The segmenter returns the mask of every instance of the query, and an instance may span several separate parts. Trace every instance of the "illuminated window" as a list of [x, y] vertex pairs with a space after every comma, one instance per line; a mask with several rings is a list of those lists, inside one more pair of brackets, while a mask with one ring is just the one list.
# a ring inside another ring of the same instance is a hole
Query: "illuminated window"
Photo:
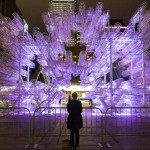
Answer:
[[59, 13], [62, 14], [66, 14], [66, 12], [68, 9], [69, 6], [70, 11], [75, 12], [76, 12], [76, 0], [50, 0], [51, 4], [51, 5], [53, 8], [53, 10], [59, 14]]
[[[57, 13], [58, 17], [61, 13], [61, 15], [66, 15], [67, 13], [68, 7], [70, 10], [70, 12], [75, 13], [77, 12], [77, 4], [76, 6], [77, 0], [50, 0], [51, 7], [52, 7], [54, 12]], [[76, 40], [75, 35], [73, 32], [71, 36], [71, 41], [69, 45], [72, 46], [74, 46], [76, 44]]]

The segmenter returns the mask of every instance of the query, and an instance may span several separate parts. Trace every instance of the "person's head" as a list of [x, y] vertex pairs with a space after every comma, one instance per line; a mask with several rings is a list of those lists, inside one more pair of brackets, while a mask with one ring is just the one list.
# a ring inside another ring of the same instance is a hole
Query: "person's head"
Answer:
[[77, 99], [78, 96], [76, 92], [73, 92], [72, 94], [72, 98], [75, 99]]

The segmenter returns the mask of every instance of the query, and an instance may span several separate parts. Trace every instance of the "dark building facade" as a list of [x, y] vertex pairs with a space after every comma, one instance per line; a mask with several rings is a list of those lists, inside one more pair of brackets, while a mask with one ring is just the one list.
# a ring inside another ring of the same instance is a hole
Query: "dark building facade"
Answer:
[[5, 16], [8, 17], [12, 18], [12, 14], [15, 12], [17, 12], [21, 17], [21, 13], [16, 4], [16, 0], [0, 0], [0, 13]]

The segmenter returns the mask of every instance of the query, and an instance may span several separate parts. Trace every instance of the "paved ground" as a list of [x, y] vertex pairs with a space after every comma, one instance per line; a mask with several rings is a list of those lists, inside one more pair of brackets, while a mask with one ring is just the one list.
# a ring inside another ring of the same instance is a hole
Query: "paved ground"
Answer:
[[[69, 139], [69, 132], [66, 128], [66, 111], [62, 110], [58, 111], [53, 110], [53, 114], [48, 114], [41, 115], [40, 113], [30, 120], [30, 117], [27, 115], [12, 115], [0, 117], [0, 150], [31, 150], [35, 149], [40, 150], [69, 150], [70, 148], [62, 144], [63, 140]], [[80, 145], [79, 149], [82, 150], [142, 150], [150, 150], [150, 118], [143, 116], [110, 116], [104, 119], [108, 122], [103, 128], [102, 124], [101, 115], [93, 110], [85, 111], [85, 109], [83, 114], [84, 120], [84, 127], [81, 134], [80, 139]], [[103, 138], [105, 128], [107, 131], [107, 136]], [[137, 133], [137, 135], [133, 134]]]

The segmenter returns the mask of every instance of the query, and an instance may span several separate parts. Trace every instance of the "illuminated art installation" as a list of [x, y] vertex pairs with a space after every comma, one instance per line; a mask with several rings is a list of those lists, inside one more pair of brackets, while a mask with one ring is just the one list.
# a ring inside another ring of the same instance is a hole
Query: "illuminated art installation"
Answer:
[[[61, 86], [70, 86], [71, 74], [75, 76], [80, 75], [81, 85], [83, 87], [91, 85], [92, 87], [91, 91], [86, 96], [93, 99], [93, 102], [104, 108], [111, 106], [139, 106], [148, 105], [148, 100], [150, 93], [150, 51], [150, 10], [146, 10], [146, 5], [144, 4], [140, 7], [131, 19], [127, 27], [124, 32], [120, 32], [121, 28], [120, 24], [118, 23], [112, 28], [109, 27], [109, 13], [103, 12], [103, 4], [99, 2], [95, 10], [91, 9], [86, 10], [85, 6], [82, 2], [79, 8], [79, 12], [76, 14], [69, 9], [69, 6], [65, 15], [57, 14], [50, 5], [48, 11], [48, 12], [43, 13], [42, 16], [44, 22], [47, 30], [47, 34], [41, 33], [38, 28], [34, 28], [32, 36], [28, 31], [28, 25], [17, 14], [13, 14], [13, 19], [6, 18], [0, 14], [0, 41], [1, 45], [0, 68], [0, 100], [4, 102], [10, 102], [15, 106], [24, 106], [32, 109], [32, 102], [37, 101], [43, 106], [48, 106], [53, 102], [62, 98], [66, 97], [65, 93], [57, 89]], [[73, 63], [72, 52], [70, 51], [66, 51], [66, 46], [69, 46], [71, 42], [71, 34], [78, 31], [80, 32], [80, 45], [86, 46], [86, 50], [80, 51], [79, 59], [77, 64]], [[29, 70], [35, 67], [35, 56], [41, 67], [41, 70], [47, 78], [47, 84], [37, 81], [33, 81], [29, 79]], [[120, 74], [115, 80], [113, 77], [113, 71], [115, 67]], [[92, 54], [89, 60], [85, 59], [89, 53]], [[106, 78], [109, 73], [110, 80], [106, 82]], [[138, 24], [138, 29], [136, 32], [135, 28]], [[25, 81], [21, 78], [26, 78], [26, 81]]]

